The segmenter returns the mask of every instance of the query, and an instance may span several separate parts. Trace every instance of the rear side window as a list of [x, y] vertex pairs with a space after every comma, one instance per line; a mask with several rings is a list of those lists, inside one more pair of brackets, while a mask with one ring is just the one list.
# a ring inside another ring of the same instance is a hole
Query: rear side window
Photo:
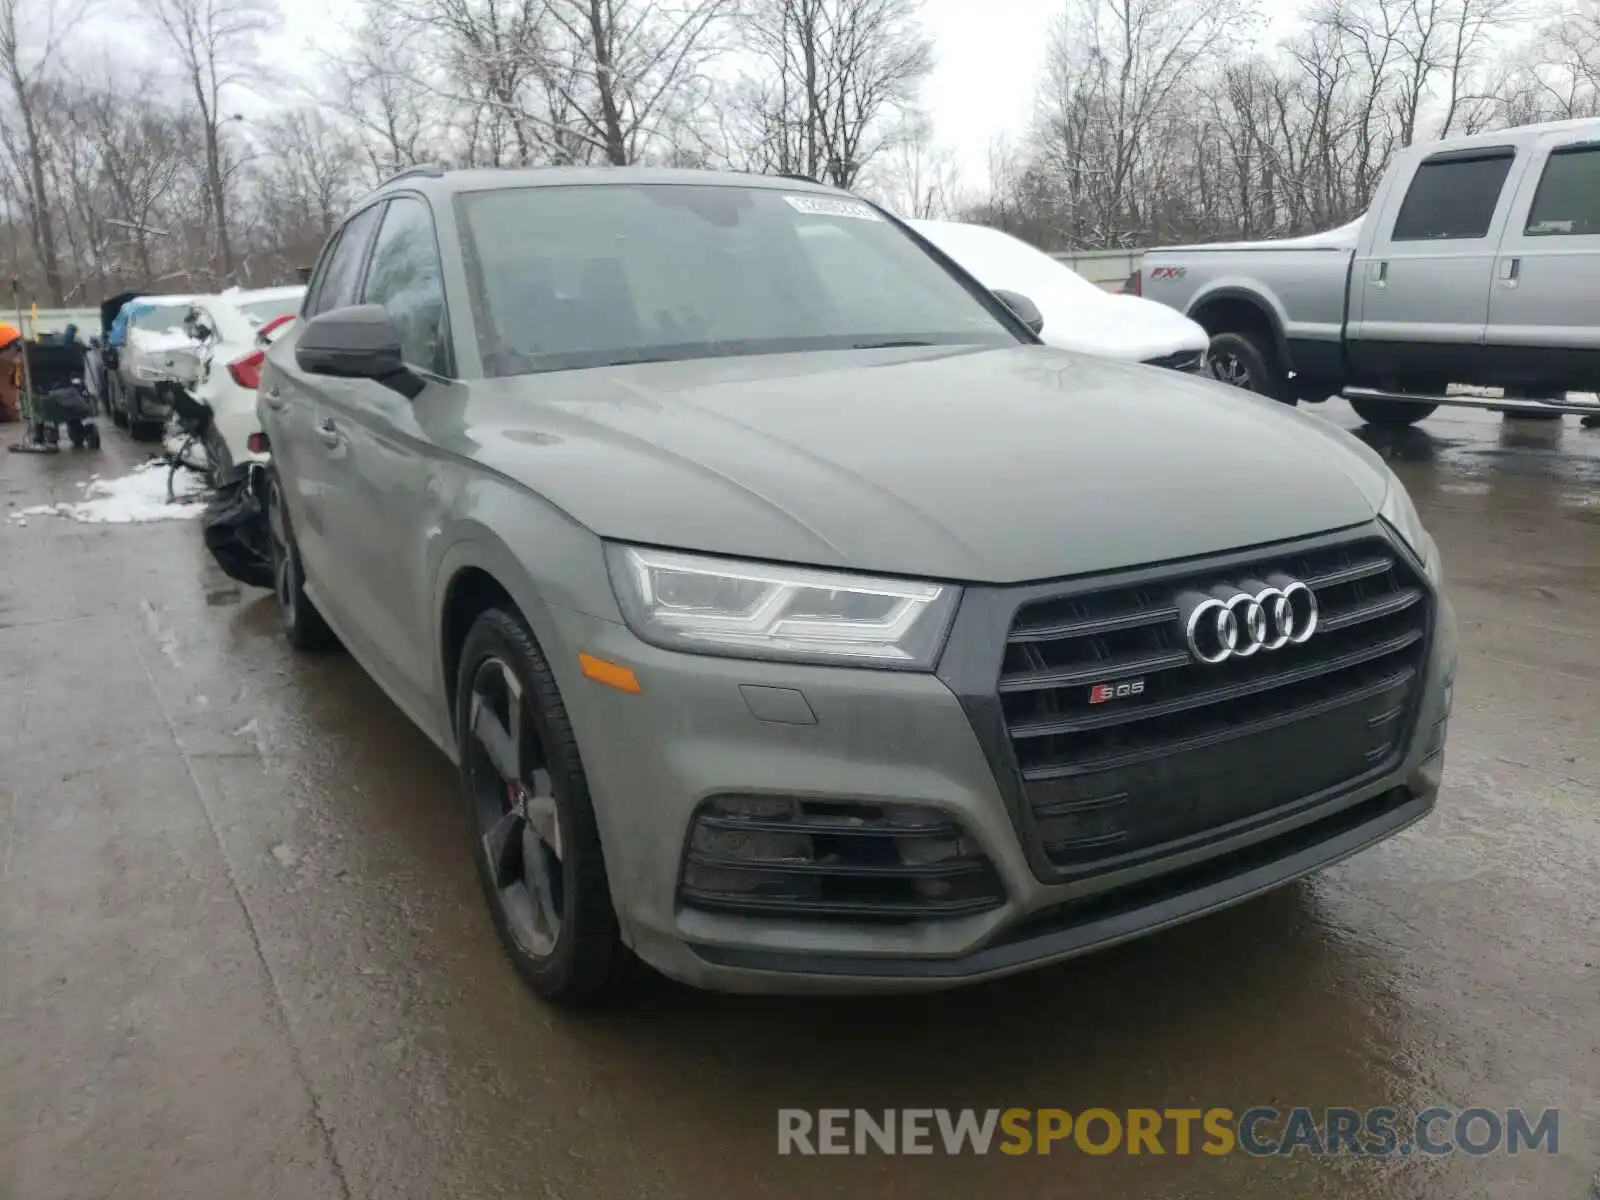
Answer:
[[1513, 161], [1514, 153], [1508, 150], [1470, 157], [1443, 157], [1425, 161], [1418, 169], [1403, 202], [1391, 236], [1392, 241], [1475, 239], [1487, 237], [1501, 192]]
[[1530, 212], [1525, 232], [1529, 236], [1600, 235], [1600, 145], [1553, 151], [1543, 172]]
[[320, 278], [313, 287], [311, 301], [307, 308], [308, 316], [355, 303], [360, 279], [361, 261], [383, 205], [374, 205], [354, 217], [346, 224], [324, 266]]

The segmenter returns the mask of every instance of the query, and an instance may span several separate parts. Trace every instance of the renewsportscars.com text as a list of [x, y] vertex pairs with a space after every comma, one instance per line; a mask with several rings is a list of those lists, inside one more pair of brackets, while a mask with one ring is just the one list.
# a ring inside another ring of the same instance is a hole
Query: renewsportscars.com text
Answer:
[[782, 1155], [982, 1155], [994, 1152], [1011, 1155], [1063, 1153], [1148, 1155], [1375, 1156], [1520, 1154], [1525, 1151], [1558, 1152], [1559, 1110], [1508, 1109], [1432, 1107], [1408, 1116], [1390, 1108], [1280, 1109], [1260, 1105], [1238, 1111], [1225, 1107], [1109, 1110], [1097, 1107], [1074, 1112], [1063, 1109], [779, 1109], [778, 1152]]

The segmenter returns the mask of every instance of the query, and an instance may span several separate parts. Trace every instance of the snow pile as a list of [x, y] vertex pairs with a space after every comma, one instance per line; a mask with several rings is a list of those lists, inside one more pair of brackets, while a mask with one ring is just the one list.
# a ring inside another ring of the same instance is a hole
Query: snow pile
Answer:
[[83, 523], [104, 524], [138, 523], [198, 517], [203, 512], [207, 489], [203, 477], [196, 472], [180, 469], [171, 482], [176, 503], [168, 500], [169, 464], [153, 459], [124, 477], [107, 480], [96, 477], [78, 486], [85, 488], [85, 499], [80, 502], [37, 506], [21, 509], [11, 517], [12, 522], [24, 523], [27, 516], [55, 515]]

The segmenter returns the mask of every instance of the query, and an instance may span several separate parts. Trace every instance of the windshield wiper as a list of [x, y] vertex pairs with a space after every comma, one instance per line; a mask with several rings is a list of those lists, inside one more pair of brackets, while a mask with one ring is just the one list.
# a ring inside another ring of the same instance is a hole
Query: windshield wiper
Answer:
[[926, 347], [936, 344], [927, 340], [911, 339], [887, 339], [889, 340], [871, 341], [854, 343], [850, 348], [854, 350], [867, 350], [912, 347]]

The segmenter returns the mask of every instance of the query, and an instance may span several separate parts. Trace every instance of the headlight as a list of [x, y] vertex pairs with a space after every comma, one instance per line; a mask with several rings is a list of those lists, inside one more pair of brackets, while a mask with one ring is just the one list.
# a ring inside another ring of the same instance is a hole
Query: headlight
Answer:
[[669, 649], [744, 657], [847, 664], [868, 667], [930, 670], [943, 646], [960, 591], [951, 585], [871, 577], [608, 544], [606, 554], [614, 590], [628, 626], [644, 641]]
[[150, 364], [140, 363], [134, 365], [133, 372], [136, 379], [147, 382], [152, 382], [160, 380], [166, 377], [166, 372]]
[[1441, 562], [1436, 544], [1424, 527], [1415, 506], [1403, 484], [1391, 471], [1388, 489], [1379, 516], [1399, 534], [1421, 560], [1431, 579], [1439, 579]]

